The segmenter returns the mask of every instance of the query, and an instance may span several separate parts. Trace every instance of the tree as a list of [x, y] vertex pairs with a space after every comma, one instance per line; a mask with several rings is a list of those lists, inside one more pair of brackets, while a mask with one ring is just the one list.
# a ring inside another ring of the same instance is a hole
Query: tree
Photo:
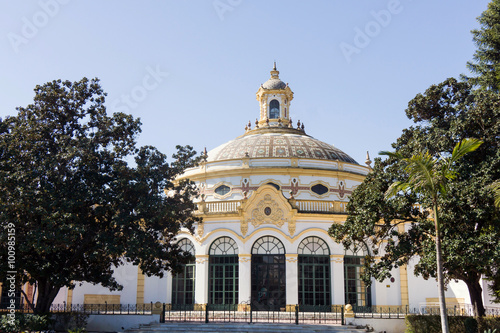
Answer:
[[473, 56], [474, 62], [467, 62], [467, 68], [474, 74], [478, 75], [474, 77], [462, 76], [472, 84], [480, 87], [483, 89], [490, 89], [499, 93], [500, 85], [500, 0], [492, 0], [488, 5], [487, 10], [482, 13], [478, 20], [481, 25], [481, 30], [472, 30], [473, 39], [478, 48]]
[[[450, 79], [428, 88], [424, 94], [419, 94], [410, 102], [406, 113], [417, 125], [404, 130], [401, 136], [393, 146], [399, 154], [409, 157], [416, 154], [425, 152], [437, 158], [440, 152], [451, 152], [455, 144], [465, 138], [476, 138], [485, 141], [475, 152], [465, 155], [456, 166], [456, 178], [448, 184], [451, 195], [438, 199], [442, 237], [444, 281], [461, 280], [468, 286], [470, 298], [477, 315], [485, 315], [480, 280], [482, 276], [494, 277], [499, 264], [495, 259], [500, 253], [500, 220], [494, 206], [493, 193], [487, 186], [500, 177], [500, 96], [492, 91], [473, 91], [470, 84]], [[391, 158], [383, 161], [377, 158], [373, 170], [353, 193], [347, 206], [348, 214], [345, 224], [331, 226], [330, 233], [334, 238], [348, 246], [353, 242], [364, 242], [370, 246], [370, 254], [366, 261], [366, 280], [372, 277], [380, 281], [391, 276], [391, 269], [407, 264], [413, 259], [415, 273], [427, 279], [437, 276], [435, 244], [433, 237], [434, 224], [428, 215], [432, 200], [409, 193], [401, 193], [390, 199], [383, 195], [394, 181], [406, 181], [408, 174], [401, 172], [401, 162]], [[387, 240], [384, 247], [380, 248], [381, 240]]]
[[[151, 146], [136, 148], [135, 138], [140, 132], [140, 121], [122, 113], [106, 114], [105, 95], [97, 79], [89, 80], [85, 78], [78, 82], [54, 81], [35, 87], [34, 103], [17, 109], [19, 114], [0, 120], [0, 225], [3, 231], [0, 236], [0, 278], [5, 279], [8, 271], [15, 271], [17, 282], [35, 284], [38, 293], [36, 304], [28, 300], [36, 313], [46, 313], [61, 287], [75, 287], [75, 281], [99, 284], [112, 290], [122, 288], [113, 277], [113, 268], [126, 263], [137, 265], [145, 274], [162, 276], [166, 270], [179, 270], [182, 264], [192, 259], [190, 254], [179, 249], [173, 240], [181, 228], [193, 229], [193, 224], [202, 221], [194, 215], [195, 207], [191, 199], [197, 194], [194, 184], [188, 181], [174, 183], [176, 176], [195, 163], [194, 152], [191, 147], [179, 147], [173, 163], [166, 163], [166, 156]], [[8, 258], [8, 230], [15, 238], [15, 261]], [[132, 157], [136, 165], [128, 165]]]
[[441, 320], [443, 332], [449, 332], [446, 309], [444, 286], [440, 226], [438, 200], [439, 196], [446, 196], [448, 193], [448, 183], [456, 177], [455, 163], [467, 153], [474, 151], [483, 143], [479, 140], [475, 139], [464, 139], [458, 143], [454, 148], [451, 156], [435, 158], [427, 152], [419, 153], [408, 158], [406, 158], [400, 154], [386, 151], [380, 154], [387, 155], [404, 163], [404, 170], [408, 175], [407, 181], [396, 181], [390, 185], [386, 192], [385, 196], [390, 198], [396, 195], [401, 191], [411, 191], [418, 195], [424, 196], [430, 199], [432, 203], [433, 218], [435, 226], [436, 259]]

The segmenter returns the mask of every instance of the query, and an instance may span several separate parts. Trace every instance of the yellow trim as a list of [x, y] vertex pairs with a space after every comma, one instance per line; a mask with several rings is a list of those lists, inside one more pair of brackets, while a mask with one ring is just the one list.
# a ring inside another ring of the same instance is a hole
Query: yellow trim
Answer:
[[400, 290], [401, 296], [401, 305], [404, 306], [408, 306], [409, 304], [409, 299], [408, 280], [407, 265], [404, 265], [399, 267], [400, 279], [400, 286], [401, 292]]
[[[295, 235], [293, 238], [287, 235], [279, 229], [268, 227], [264, 227], [253, 231], [253, 232], [245, 237], [243, 237], [232, 230], [226, 228], [222, 228], [216, 229], [208, 233], [202, 238], [195, 240], [200, 244], [206, 241], [212, 234], [219, 233], [231, 233], [235, 238], [239, 240], [243, 243], [245, 243], [256, 234], [265, 231], [274, 231], [279, 233], [288, 241], [292, 243], [305, 234], [311, 232], [319, 232], [324, 234], [329, 237], [328, 231], [320, 228], [309, 228], [300, 232], [300, 233]], [[178, 234], [183, 234], [192, 235], [190, 232], [182, 231]]]
[[[187, 175], [180, 176], [177, 181], [188, 178], [192, 181], [203, 181], [210, 178], [227, 177], [235, 176], [236, 177], [247, 178], [253, 175], [275, 175], [295, 177], [297, 178], [302, 175], [306, 176], [323, 177], [328, 177], [346, 180], [352, 180], [362, 182], [366, 177], [366, 175], [349, 171], [343, 170], [344, 162], [332, 161], [338, 164], [339, 170], [316, 169], [300, 167], [250, 167], [250, 168], [242, 166], [236, 167], [232, 167], [228, 170], [218, 170], [210, 171], [200, 168], [199, 173], [194, 169], [187, 171]], [[252, 160], [264, 159], [271, 159], [269, 158], [252, 158]], [[218, 161], [216, 162], [209, 162], [206, 164], [217, 163], [221, 163]], [[358, 165], [357, 167], [366, 168]]]
[[145, 281], [145, 277], [140, 268], [138, 266], [137, 285], [136, 304], [144, 304], [144, 297]]
[[71, 306], [72, 305], [73, 293], [73, 289], [68, 289], [67, 300], [67, 302], [66, 302], [68, 306]]

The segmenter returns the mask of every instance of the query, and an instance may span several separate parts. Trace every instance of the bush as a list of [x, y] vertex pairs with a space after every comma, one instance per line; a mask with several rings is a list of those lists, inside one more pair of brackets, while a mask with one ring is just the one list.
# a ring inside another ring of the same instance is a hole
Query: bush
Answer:
[[[500, 317], [485, 317], [477, 318], [461, 316], [449, 316], [448, 319], [450, 332], [457, 333], [482, 333], [490, 329], [497, 329], [497, 332], [500, 332]], [[405, 319], [407, 328], [405, 333], [441, 333], [441, 324], [440, 317], [436, 315], [408, 315]]]
[[495, 328], [497, 331], [497, 333], [500, 332], [500, 317], [496, 317], [486, 316], [488, 317], [477, 318], [479, 331], [481, 333], [488, 330], [489, 328], [492, 332]]
[[48, 330], [51, 325], [51, 321], [47, 315], [43, 315], [25, 314], [15, 313], [15, 319], [13, 320], [5, 315], [2, 316], [0, 320], [0, 332], [4, 333], [11, 333], [25, 331], [41, 331]]
[[478, 323], [476, 319], [472, 317], [467, 317], [464, 321], [465, 332], [468, 333], [478, 333]]

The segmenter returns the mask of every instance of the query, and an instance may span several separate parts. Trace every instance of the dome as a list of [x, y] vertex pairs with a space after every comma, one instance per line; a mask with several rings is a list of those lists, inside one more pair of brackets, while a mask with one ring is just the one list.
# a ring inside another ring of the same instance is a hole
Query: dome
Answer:
[[270, 128], [266, 130], [264, 129], [255, 130], [226, 143], [208, 152], [207, 162], [237, 159], [246, 157], [253, 158], [289, 158], [293, 157], [298, 158], [339, 161], [358, 164], [353, 158], [334, 146], [321, 141], [309, 136], [298, 130], [292, 129], [279, 129]]
[[284, 89], [286, 88], [286, 84], [278, 78], [271, 78], [262, 85], [263, 88], [266, 89]]

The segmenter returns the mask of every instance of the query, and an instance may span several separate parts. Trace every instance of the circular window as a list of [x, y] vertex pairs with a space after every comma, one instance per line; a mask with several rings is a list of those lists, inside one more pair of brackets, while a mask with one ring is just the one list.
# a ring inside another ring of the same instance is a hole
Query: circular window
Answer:
[[328, 192], [328, 188], [325, 186], [321, 184], [317, 184], [311, 187], [311, 191], [319, 195], [322, 195]]
[[215, 190], [215, 193], [222, 196], [230, 192], [231, 188], [225, 185], [220, 185], [222, 186], [218, 186]]
[[264, 210], [264, 212], [266, 215], [270, 215], [272, 211], [270, 207], [266, 207]]

